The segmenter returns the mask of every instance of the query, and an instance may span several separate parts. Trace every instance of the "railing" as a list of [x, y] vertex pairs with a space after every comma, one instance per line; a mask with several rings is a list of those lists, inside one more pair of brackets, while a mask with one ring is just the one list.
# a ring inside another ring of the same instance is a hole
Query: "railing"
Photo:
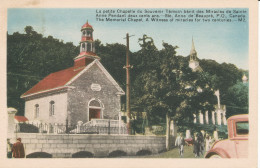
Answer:
[[100, 120], [96, 119], [94, 120], [84, 124], [72, 125], [61, 124], [53, 123], [55, 124], [39, 123], [32, 123], [34, 122], [28, 123], [22, 123], [16, 124], [16, 127], [15, 132], [32, 133], [39, 133], [60, 134], [127, 134], [127, 131], [126, 124], [122, 122], [120, 125], [118, 120], [108, 120], [102, 119]]

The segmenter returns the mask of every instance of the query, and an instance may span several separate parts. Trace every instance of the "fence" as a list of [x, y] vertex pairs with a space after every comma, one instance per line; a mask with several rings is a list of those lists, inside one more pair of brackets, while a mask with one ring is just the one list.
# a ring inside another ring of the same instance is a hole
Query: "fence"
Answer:
[[15, 128], [15, 132], [32, 133], [39, 133], [58, 134], [128, 134], [127, 129], [125, 124], [119, 127], [119, 125], [111, 124], [114, 122], [108, 120], [109, 123], [106, 125], [92, 125], [88, 124], [76, 125], [60, 124], [54, 123], [56, 124], [38, 123], [20, 123], [16, 124]]

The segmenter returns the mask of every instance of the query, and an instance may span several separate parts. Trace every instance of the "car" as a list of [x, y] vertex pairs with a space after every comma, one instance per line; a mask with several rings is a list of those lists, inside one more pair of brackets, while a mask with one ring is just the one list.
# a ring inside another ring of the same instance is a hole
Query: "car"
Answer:
[[228, 118], [227, 122], [228, 132], [228, 139], [217, 141], [214, 143], [210, 150], [206, 153], [205, 158], [247, 158], [248, 156], [248, 139], [249, 129], [248, 114], [239, 114], [241, 115], [236, 115], [229, 118]]

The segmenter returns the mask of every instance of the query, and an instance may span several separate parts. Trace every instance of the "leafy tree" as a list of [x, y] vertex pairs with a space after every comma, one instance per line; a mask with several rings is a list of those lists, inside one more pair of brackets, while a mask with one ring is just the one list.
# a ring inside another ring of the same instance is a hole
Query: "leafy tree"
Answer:
[[[221, 94], [221, 103], [227, 105], [227, 117], [234, 114], [243, 113], [248, 113], [248, 86], [241, 83], [241, 78], [244, 73], [248, 76], [248, 71], [238, 69], [235, 65], [224, 63], [220, 64], [213, 60], [200, 60], [200, 65], [204, 72], [192, 72], [188, 65], [189, 58], [176, 55], [177, 46], [173, 46], [163, 42], [163, 50], [158, 50], [155, 46], [151, 37], [144, 35], [139, 41], [141, 49], [134, 53], [130, 53], [130, 64], [134, 66], [131, 72], [131, 97], [132, 101], [131, 106], [132, 110], [148, 112], [147, 116], [150, 124], [153, 125], [168, 122], [173, 119], [179, 126], [186, 125], [193, 122], [193, 114], [197, 114], [200, 110], [203, 114], [207, 111], [211, 111], [217, 99], [213, 94], [215, 90], [219, 89]], [[8, 106], [13, 107], [18, 109], [19, 115], [23, 115], [24, 105], [24, 101], [19, 97], [25, 92], [50, 73], [58, 71], [69, 67], [73, 65], [73, 60], [79, 53], [79, 46], [75, 46], [71, 43], [64, 43], [62, 40], [56, 39], [51, 36], [45, 37], [33, 30], [32, 26], [26, 26], [24, 35], [17, 32], [7, 36], [7, 81]], [[104, 66], [121, 86], [123, 89], [125, 86], [125, 71], [123, 67], [126, 61], [125, 56], [126, 46], [118, 43], [103, 45], [100, 40], [95, 40], [96, 54], [101, 57], [101, 61]]]
[[247, 114], [249, 113], [248, 109], [249, 99], [249, 90], [248, 83], [246, 83], [238, 82], [238, 83], [229, 88], [225, 98], [224, 101], [226, 102], [227, 112], [228, 110], [227, 117], [227, 118], [233, 115], [242, 114]]
[[19, 97], [24, 93], [46, 76], [51, 73], [70, 67], [73, 63], [73, 58], [77, 56], [79, 52], [79, 48], [74, 46], [72, 43], [64, 43], [59, 40], [54, 38], [50, 36], [46, 38], [34, 31], [31, 26], [27, 26], [25, 29], [26, 34], [21, 34], [16, 32], [11, 35], [7, 34], [7, 82], [8, 86], [7, 91], [7, 101], [9, 107], [13, 107], [18, 109], [18, 115], [23, 115], [24, 107], [24, 101]]
[[[206, 73], [200, 72], [192, 72], [188, 65], [188, 61], [176, 56], [176, 52], [177, 46], [173, 46], [166, 43], [162, 43], [164, 48], [156, 53], [159, 57], [157, 61], [150, 63], [154, 65], [147, 70], [142, 71], [139, 75], [141, 76], [143, 84], [142, 93], [138, 98], [136, 102], [142, 105], [148, 113], [148, 116], [151, 122], [155, 123], [158, 122], [162, 122], [166, 115], [166, 121], [167, 127], [168, 129], [172, 118], [178, 124], [182, 124], [186, 120], [193, 122], [193, 114], [197, 114], [200, 109], [204, 111], [213, 109], [212, 101], [214, 96], [213, 95], [213, 89], [211, 89], [211, 84], [210, 75]], [[143, 51], [142, 56], [147, 56], [143, 53], [154, 53], [151, 51], [146, 51], [154, 49], [148, 46], [152, 44], [147, 43], [141, 45]], [[202, 89], [199, 92], [198, 89]], [[169, 128], [168, 133], [169, 135]]]

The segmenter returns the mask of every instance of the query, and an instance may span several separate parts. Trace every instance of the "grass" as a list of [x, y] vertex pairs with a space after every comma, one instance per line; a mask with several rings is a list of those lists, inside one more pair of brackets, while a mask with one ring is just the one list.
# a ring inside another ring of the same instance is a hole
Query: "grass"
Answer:
[[[170, 150], [169, 151], [158, 154], [153, 155], [139, 156], [130, 156], [130, 158], [180, 158], [179, 152], [178, 149], [179, 148], [175, 148]], [[184, 151], [183, 158], [195, 158], [195, 155], [193, 153], [193, 146], [184, 146]], [[202, 156], [200, 156], [200, 158], [205, 158]]]

